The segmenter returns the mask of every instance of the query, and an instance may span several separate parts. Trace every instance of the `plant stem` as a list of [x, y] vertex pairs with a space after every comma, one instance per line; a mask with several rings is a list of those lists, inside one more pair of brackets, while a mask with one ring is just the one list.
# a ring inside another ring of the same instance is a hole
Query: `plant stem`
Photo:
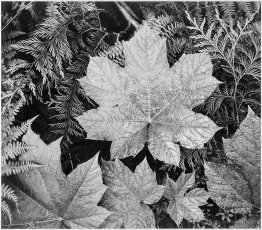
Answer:
[[32, 3], [32, 1], [30, 2], [26, 5], [18, 12], [17, 13], [12, 19], [10, 19], [8, 23], [2, 28], [1, 32], [16, 18], [24, 9]]

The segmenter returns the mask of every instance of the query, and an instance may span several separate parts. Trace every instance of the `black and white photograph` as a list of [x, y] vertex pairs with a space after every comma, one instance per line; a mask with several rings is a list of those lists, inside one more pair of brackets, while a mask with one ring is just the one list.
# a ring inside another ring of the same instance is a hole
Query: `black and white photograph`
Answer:
[[23, 229], [27, 228], [42, 229], [144, 229], [167, 228], [248, 229], [261, 228], [261, 1], [103, 1], [1, 1], [1, 229]]

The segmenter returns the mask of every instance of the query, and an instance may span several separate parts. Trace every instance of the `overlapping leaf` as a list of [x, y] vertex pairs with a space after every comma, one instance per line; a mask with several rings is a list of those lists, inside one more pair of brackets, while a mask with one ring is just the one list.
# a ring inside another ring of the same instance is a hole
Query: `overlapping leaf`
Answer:
[[233, 164], [238, 167], [241, 172], [242, 177], [249, 182], [248, 183], [249, 189], [251, 190], [252, 196], [250, 199], [251, 203], [259, 207], [260, 207], [260, 192], [261, 170], [261, 123], [260, 118], [256, 116], [254, 112], [249, 108], [247, 117], [245, 119], [241, 124], [239, 130], [237, 130], [232, 139], [224, 139], [224, 145], [225, 151], [227, 155]]
[[233, 138], [224, 140], [224, 145], [225, 151], [229, 159], [229, 165], [218, 165], [214, 163], [205, 163], [205, 172], [208, 179], [207, 183], [208, 189], [211, 194], [211, 196], [220, 207], [230, 209], [231, 211], [243, 213], [247, 212], [251, 209], [253, 205], [260, 207], [260, 180], [261, 176], [260, 155], [261, 142], [260, 131], [260, 119], [249, 108], [248, 114], [244, 121], [241, 124], [239, 130], [234, 134]]
[[204, 189], [196, 188], [186, 193], [188, 189], [194, 185], [195, 181], [195, 173], [190, 174], [186, 174], [182, 173], [178, 180], [175, 182], [168, 177], [166, 183], [166, 187], [164, 195], [166, 198], [170, 200], [169, 207], [168, 205], [167, 211], [170, 216], [176, 223], [179, 226], [183, 219], [194, 222], [198, 222], [205, 219], [204, 215], [199, 206], [206, 204], [209, 197], [208, 193]]
[[[67, 227], [76, 228], [97, 228], [111, 213], [104, 208], [97, 205], [101, 198], [107, 187], [103, 185], [101, 169], [98, 164], [98, 154], [87, 162], [77, 166], [75, 170], [66, 177], [62, 171], [60, 159], [61, 152], [60, 149], [60, 139], [47, 146], [30, 128], [24, 137], [24, 141], [31, 146], [37, 146], [37, 148], [23, 155], [23, 160], [29, 160], [43, 165], [43, 167], [19, 174], [17, 180], [10, 180], [11, 185], [19, 198], [19, 214], [14, 207], [13, 214], [12, 227], [19, 228], [35, 227], [36, 228], [63, 228]], [[1, 227], [7, 227], [7, 223], [3, 222]]]
[[105, 222], [104, 227], [109, 228], [118, 228], [122, 227], [127, 228], [155, 228], [155, 221], [153, 213], [147, 205], [155, 203], [161, 198], [164, 192], [164, 187], [157, 184], [155, 173], [150, 168], [146, 160], [146, 159], [139, 165], [137, 167], [134, 173], [117, 159], [115, 162], [103, 162], [102, 170], [104, 179], [106, 184], [109, 188], [105, 193], [103, 197], [103, 205], [114, 214], [109, 217]]
[[147, 141], [149, 149], [154, 157], [167, 162], [178, 165], [180, 157], [179, 145], [174, 143], [179, 141], [182, 146], [189, 148], [201, 148], [219, 128], [207, 117], [190, 110], [196, 105], [201, 103], [215, 89], [219, 82], [212, 75], [212, 66], [210, 57], [206, 54], [183, 55], [175, 65], [170, 68], [167, 59], [166, 40], [160, 37], [145, 24], [135, 34], [129, 41], [123, 43], [126, 64], [124, 69], [105, 57], [95, 57], [91, 58], [88, 68], [86, 77], [82, 78], [80, 82], [88, 96], [95, 100], [101, 106], [96, 110], [91, 110], [76, 118], [87, 132], [87, 138], [101, 140], [107, 139], [112, 141], [111, 152], [112, 158], [136, 155], [143, 147]]
[[231, 212], [238, 213], [245, 213], [250, 211], [252, 207], [250, 203], [247, 201], [251, 194], [248, 186], [248, 182], [242, 178], [241, 174], [236, 169], [233, 165], [223, 165], [217, 164], [210, 162], [204, 164], [205, 170], [205, 174], [208, 178], [207, 183], [207, 187], [211, 197], [221, 208], [230, 210]]

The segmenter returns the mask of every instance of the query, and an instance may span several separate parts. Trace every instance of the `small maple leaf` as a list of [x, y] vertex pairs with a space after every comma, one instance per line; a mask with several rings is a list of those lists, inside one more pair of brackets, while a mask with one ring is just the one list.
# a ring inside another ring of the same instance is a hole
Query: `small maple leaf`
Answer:
[[149, 166], [146, 159], [139, 165], [137, 167], [134, 173], [120, 161], [117, 158], [115, 162], [111, 161], [108, 162], [104, 161], [102, 167], [103, 177], [106, 184], [109, 188], [105, 193], [103, 197], [103, 204], [109, 211], [116, 212], [105, 221], [104, 227], [109, 228], [119, 228], [122, 226], [126, 228], [155, 228], [155, 222], [154, 215], [150, 208], [146, 205], [155, 204], [162, 196], [164, 192], [164, 186], [158, 185], [156, 180], [156, 176]]
[[212, 198], [221, 208], [230, 210], [235, 213], [246, 213], [250, 211], [253, 205], [260, 207], [260, 197], [261, 165], [260, 161], [261, 153], [261, 132], [260, 130], [261, 126], [260, 117], [259, 119], [249, 107], [247, 116], [241, 124], [239, 128], [231, 139], [224, 139], [224, 146], [225, 152], [229, 159], [228, 165], [221, 165], [209, 162], [205, 164], [205, 173], [208, 179], [207, 186]]
[[87, 76], [79, 80], [87, 95], [97, 102], [100, 107], [89, 111], [76, 118], [80, 124], [87, 132], [87, 138], [101, 140], [106, 139], [112, 141], [111, 152], [112, 158], [136, 155], [144, 146], [146, 142], [153, 156], [165, 162], [178, 165], [180, 158], [180, 152], [178, 142], [183, 146], [189, 148], [201, 148], [219, 128], [206, 116], [195, 113], [191, 110], [194, 106], [203, 102], [217, 86], [219, 81], [212, 77], [212, 65], [210, 57], [206, 54], [183, 55], [175, 65], [170, 68], [167, 60], [166, 39], [162, 38], [145, 24], [135, 34], [129, 41], [123, 43], [124, 53], [126, 64], [124, 69], [107, 58], [103, 57], [92, 57], [87, 70]]
[[[19, 213], [14, 207], [13, 212], [12, 227], [17, 228], [24, 228], [28, 227], [41, 228], [63, 228], [67, 227], [76, 228], [96, 228], [112, 213], [104, 208], [97, 205], [101, 198], [107, 187], [103, 185], [101, 169], [98, 164], [98, 154], [88, 161], [77, 166], [67, 177], [63, 174], [61, 166], [60, 157], [61, 153], [60, 148], [60, 139], [47, 146], [30, 128], [22, 139], [30, 146], [37, 146], [37, 148], [28, 152], [21, 156], [21, 160], [28, 160], [43, 165], [42, 167], [18, 174], [16, 178], [11, 178], [9, 181], [15, 192], [19, 198]], [[2, 228], [10, 227], [9, 224], [2, 221]]]
[[209, 196], [205, 190], [200, 188], [196, 188], [186, 193], [188, 189], [194, 185], [195, 181], [195, 173], [189, 174], [182, 173], [176, 182], [175, 182], [168, 177], [166, 183], [166, 187], [164, 195], [166, 198], [170, 200], [169, 207], [168, 205], [167, 211], [170, 216], [176, 223], [179, 226], [183, 219], [183, 218], [189, 221], [194, 222], [198, 222], [205, 219], [202, 210], [197, 206], [205, 205]]

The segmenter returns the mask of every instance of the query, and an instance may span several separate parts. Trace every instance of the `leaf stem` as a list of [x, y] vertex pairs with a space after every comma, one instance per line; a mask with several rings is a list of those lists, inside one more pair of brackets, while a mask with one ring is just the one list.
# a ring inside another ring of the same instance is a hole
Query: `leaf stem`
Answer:
[[1, 33], [13, 20], [17, 17], [18, 17], [19, 14], [28, 6], [32, 3], [32, 1], [30, 2], [26, 5], [18, 12], [17, 13], [12, 19], [10, 19], [8, 23], [2, 28]]

